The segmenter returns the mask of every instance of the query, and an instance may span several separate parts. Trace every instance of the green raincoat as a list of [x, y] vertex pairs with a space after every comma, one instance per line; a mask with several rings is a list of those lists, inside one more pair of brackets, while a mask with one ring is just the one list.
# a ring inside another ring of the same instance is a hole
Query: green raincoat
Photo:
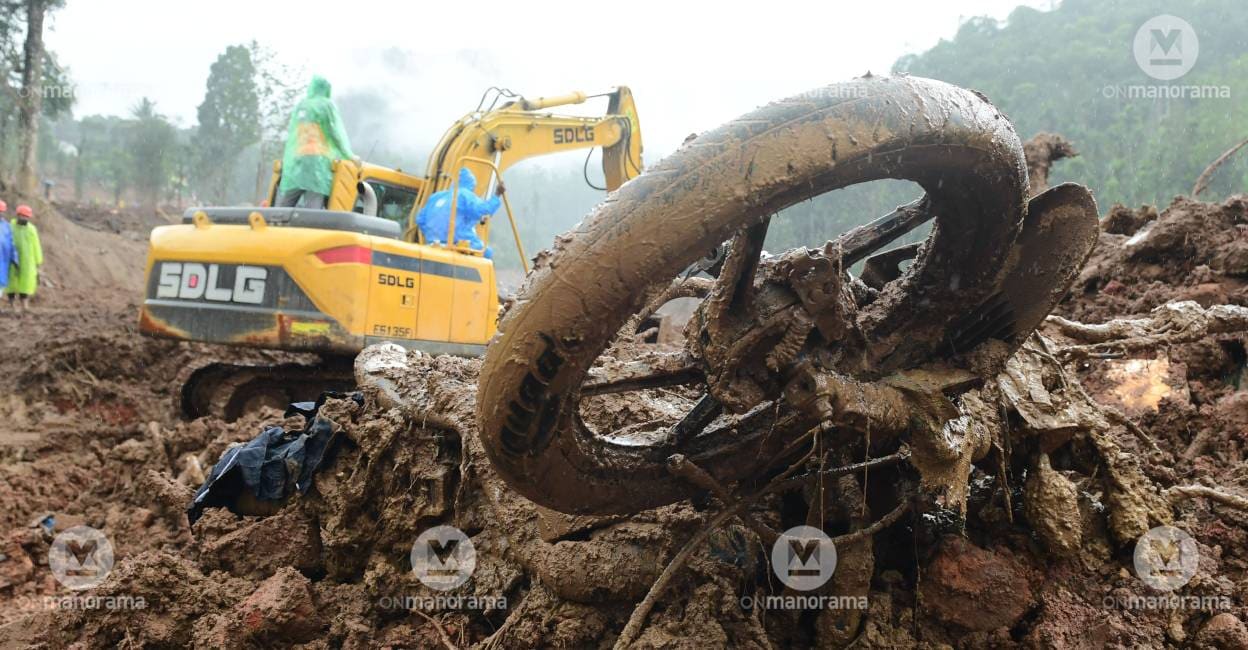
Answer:
[[331, 87], [327, 80], [319, 76], [314, 76], [308, 89], [306, 97], [296, 106], [290, 120], [282, 163], [282, 173], [279, 190], [283, 193], [294, 190], [303, 190], [329, 196], [332, 186], [331, 161], [339, 159], [349, 159], [353, 157], [344, 125], [338, 112], [330, 97]]
[[15, 269], [10, 269], [9, 281], [5, 290], [5, 294], [19, 294], [32, 295], [36, 293], [38, 268], [43, 262], [43, 255], [37, 230], [33, 222], [29, 222], [25, 225], [19, 225], [15, 218], [11, 223], [12, 235], [15, 247], [18, 252], [19, 263]]

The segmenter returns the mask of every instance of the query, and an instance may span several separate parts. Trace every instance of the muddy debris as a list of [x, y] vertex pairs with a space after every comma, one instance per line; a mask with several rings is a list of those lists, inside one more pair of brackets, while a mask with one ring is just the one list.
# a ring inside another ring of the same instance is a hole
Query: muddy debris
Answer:
[[[1248, 197], [1215, 204], [1179, 199], [1164, 210], [1113, 208], [1076, 288], [995, 378], [947, 405], [961, 424], [916, 441], [892, 463], [842, 473], [825, 481], [827, 519], [836, 525], [838, 568], [817, 594], [837, 606], [781, 608], [774, 599], [792, 595], [772, 571], [769, 535], [803, 523], [816, 492], [805, 481], [761, 497], [695, 546], [643, 622], [632, 647], [1102, 647], [1244, 647], [1248, 639], [1248, 514], [1235, 499], [1248, 496], [1248, 396], [1244, 328], [1207, 326], [1248, 304], [1248, 273], [1242, 267]], [[427, 356], [388, 347], [371, 347], [355, 364], [365, 400], [329, 399], [320, 411], [343, 437], [344, 446], [308, 489], [265, 518], [210, 508], [192, 530], [184, 514], [191, 497], [224, 451], [277, 424], [293, 430], [304, 423], [268, 409], [229, 424], [212, 418], [178, 422], [168, 408], [175, 370], [204, 351], [136, 338], [125, 301], [77, 315], [46, 305], [48, 321], [106, 332], [108, 346], [74, 334], [20, 367], [5, 361], [21, 400], [0, 405], [22, 435], [0, 449], [0, 647], [166, 647], [611, 647], [670, 561], [748, 486], [736, 486], [631, 516], [575, 517], [540, 508], [508, 489], [485, 458], [474, 416], [479, 360]], [[53, 578], [47, 556], [55, 535], [75, 525], [95, 526], [109, 535], [117, 562], [98, 587], [71, 593]], [[1168, 524], [1194, 537], [1200, 558], [1190, 582], [1171, 592], [1154, 591], [1137, 574], [1132, 555], [1142, 534]], [[446, 592], [430, 588], [412, 572], [411, 552], [418, 535], [438, 525], [455, 526], [470, 538], [477, 557], [471, 580]], [[670, 389], [630, 400], [599, 397], [582, 413], [590, 425], [606, 428], [681, 417], [699, 395]], [[654, 353], [647, 346], [618, 345], [600, 367], [611, 375]], [[86, 597], [127, 607], [83, 607]], [[834, 460], [844, 468], [867, 459], [845, 455]], [[873, 439], [872, 455], [892, 452]]]

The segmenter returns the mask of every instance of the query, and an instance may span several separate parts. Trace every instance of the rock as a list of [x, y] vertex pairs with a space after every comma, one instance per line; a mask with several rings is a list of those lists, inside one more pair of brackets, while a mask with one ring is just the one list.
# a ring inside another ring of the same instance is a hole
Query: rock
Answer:
[[235, 608], [236, 619], [241, 625], [243, 634], [249, 638], [277, 640], [284, 642], [303, 642], [311, 639], [322, 625], [312, 595], [310, 581], [293, 568], [285, 567], [264, 582], [249, 596]]
[[1241, 234], [1241, 238], [1228, 245], [1213, 261], [1214, 266], [1228, 275], [1239, 277], [1248, 276], [1248, 238]]
[[1241, 650], [1248, 647], [1248, 627], [1234, 615], [1230, 613], [1222, 613], [1213, 617], [1201, 627], [1195, 638], [1195, 647], [1206, 648], [1215, 648], [1219, 650]]
[[321, 563], [321, 543], [317, 526], [296, 508], [287, 508], [272, 516], [252, 521], [234, 531], [215, 537], [208, 538], [201, 547], [202, 559], [205, 566], [222, 569], [233, 575], [258, 579], [274, 575], [282, 567], [291, 567], [301, 571], [310, 572], [319, 568]]
[[180, 521], [185, 520], [185, 511], [194, 496], [194, 489], [179, 483], [167, 474], [148, 469], [138, 479], [138, 487], [144, 494], [148, 495], [152, 503], [156, 505], [162, 514], [174, 517]]
[[1028, 521], [1046, 548], [1057, 556], [1072, 557], [1081, 548], [1082, 534], [1081, 517], [1078, 502], [1078, 491], [1074, 483], [1051, 468], [1048, 454], [1041, 454], [1035, 471], [1030, 474], [1024, 488], [1025, 507]]
[[1206, 308], [1216, 305], [1231, 303], [1227, 288], [1216, 282], [1207, 282], [1188, 287], [1182, 288], [1176, 292], [1176, 299], [1194, 301]]
[[1110, 209], [1108, 213], [1102, 221], [1102, 229], [1107, 233], [1132, 236], [1144, 225], [1158, 219], [1158, 212], [1154, 206], [1143, 206], [1137, 211], [1116, 203]]
[[921, 590], [923, 607], [944, 621], [972, 631], [989, 631], [1004, 627], [1012, 627], [1036, 602], [1029, 581], [1029, 570], [1009, 553], [978, 548], [963, 537], [947, 536], [942, 540], [941, 547], [923, 575]]

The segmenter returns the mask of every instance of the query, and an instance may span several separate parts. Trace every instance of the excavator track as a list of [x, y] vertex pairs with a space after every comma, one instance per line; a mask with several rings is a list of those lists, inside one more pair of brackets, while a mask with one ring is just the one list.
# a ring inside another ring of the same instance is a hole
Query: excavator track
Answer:
[[179, 375], [181, 389], [175, 397], [175, 407], [184, 418], [191, 419], [210, 416], [232, 421], [266, 406], [283, 410], [289, 402], [313, 400], [323, 392], [329, 390], [343, 391], [354, 388], [350, 357], [328, 357], [316, 364], [298, 363], [233, 363], [213, 359], [189, 366]]

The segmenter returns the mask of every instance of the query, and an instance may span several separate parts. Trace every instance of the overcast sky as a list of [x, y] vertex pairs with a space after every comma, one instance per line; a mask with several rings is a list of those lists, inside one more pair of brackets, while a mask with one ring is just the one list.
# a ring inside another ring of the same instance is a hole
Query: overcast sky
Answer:
[[637, 101], [649, 161], [675, 149], [687, 134], [710, 129], [766, 102], [870, 71], [886, 73], [899, 55], [923, 50], [952, 35], [966, 18], [986, 14], [1003, 20], [1019, 3], [1047, 9], [1051, 0], [987, 0], [913, 1], [705, 3], [635, 0], [620, 3], [563, 1], [449, 3], [427, 2], [361, 3], [352, 15], [335, 15], [330, 9], [343, 3], [306, 0], [295, 3], [229, 0], [202, 2], [155, 0], [71, 0], [52, 16], [47, 41], [78, 85], [75, 115], [124, 114], [143, 95], [183, 126], [193, 126], [210, 65], [227, 45], [256, 40], [272, 49], [285, 62], [331, 79], [335, 93], [375, 93], [392, 100], [378, 121], [398, 127], [385, 133], [350, 133], [357, 152], [381, 138], [394, 138], [394, 148], [428, 148], [455, 119], [475, 107], [483, 89], [497, 84], [530, 96], [631, 85]]

